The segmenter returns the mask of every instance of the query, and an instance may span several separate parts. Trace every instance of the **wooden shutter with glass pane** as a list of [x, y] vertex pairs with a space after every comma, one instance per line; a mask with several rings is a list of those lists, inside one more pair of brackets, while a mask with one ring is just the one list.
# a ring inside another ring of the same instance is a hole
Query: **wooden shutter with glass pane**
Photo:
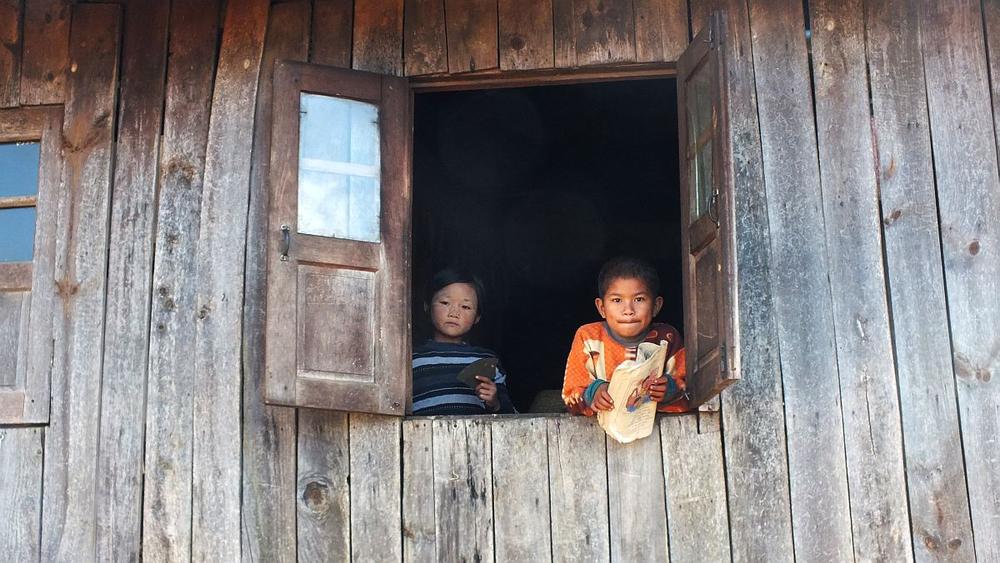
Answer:
[[739, 351], [736, 321], [737, 302], [734, 227], [734, 197], [730, 158], [730, 142], [726, 98], [726, 67], [723, 15], [716, 13], [711, 18], [707, 27], [697, 35], [678, 62], [678, 107], [681, 165], [683, 274], [685, 299], [685, 343], [687, 355], [688, 389], [693, 407], [703, 405], [739, 377]]
[[372, 73], [279, 61], [274, 72], [274, 99], [269, 179], [270, 202], [267, 250], [266, 371], [265, 399], [272, 404], [402, 415], [409, 395], [409, 256], [411, 96], [406, 80]]
[[58, 188], [60, 184], [62, 139], [61, 135], [62, 107], [0, 109], [0, 424], [41, 424], [49, 421], [50, 383], [53, 343], [53, 305], [56, 298], [54, 272]]

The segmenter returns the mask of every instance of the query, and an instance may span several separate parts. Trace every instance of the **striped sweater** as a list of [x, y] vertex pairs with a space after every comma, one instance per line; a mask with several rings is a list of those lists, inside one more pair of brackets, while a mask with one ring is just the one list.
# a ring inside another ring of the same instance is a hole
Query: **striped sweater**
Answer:
[[[479, 399], [474, 390], [458, 380], [457, 376], [465, 366], [480, 359], [496, 357], [495, 353], [487, 349], [466, 344], [443, 343], [430, 340], [414, 348], [412, 359], [413, 389], [413, 415], [458, 415], [491, 414], [483, 401]], [[499, 363], [493, 380], [497, 385], [497, 395], [500, 405], [498, 413], [516, 413], [506, 387], [506, 374]]]

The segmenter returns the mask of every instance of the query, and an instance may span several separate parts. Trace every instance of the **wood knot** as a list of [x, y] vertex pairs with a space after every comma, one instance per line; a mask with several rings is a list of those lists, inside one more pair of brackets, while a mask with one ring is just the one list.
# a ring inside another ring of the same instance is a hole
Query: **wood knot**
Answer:
[[962, 544], [962, 540], [958, 538], [953, 538], [955, 539], [950, 540], [947, 545], [949, 549], [953, 550], [957, 550]]
[[888, 226], [894, 223], [900, 218], [902, 213], [900, 209], [894, 209], [890, 214], [890, 215], [883, 220], [884, 225]]
[[932, 536], [928, 535], [923, 537], [923, 541], [925, 545], [928, 549], [932, 551], [936, 550], [939, 546], [938, 540]]
[[980, 252], [981, 248], [980, 242], [977, 240], [973, 240], [968, 246], [968, 252], [973, 256], [977, 255]]
[[594, 16], [589, 8], [582, 14], [581, 21], [582, 19], [582, 24], [584, 28], [589, 28], [593, 25], [594, 21]]
[[330, 487], [328, 483], [322, 480], [314, 480], [307, 483], [302, 489], [301, 500], [303, 504], [310, 512], [322, 514], [328, 512], [330, 508]]
[[519, 51], [525, 48], [526, 44], [523, 38], [519, 36], [513, 36], [510, 40], [510, 46], [514, 51]]
[[63, 298], [71, 297], [77, 294], [79, 290], [79, 284], [71, 282], [65, 279], [56, 281], [56, 291], [59, 296]]

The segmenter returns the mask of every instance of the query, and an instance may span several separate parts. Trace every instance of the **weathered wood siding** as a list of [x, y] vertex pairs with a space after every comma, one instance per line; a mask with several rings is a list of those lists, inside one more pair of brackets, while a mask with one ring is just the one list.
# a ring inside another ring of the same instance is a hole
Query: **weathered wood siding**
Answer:
[[[552, 560], [577, 561], [1000, 560], [1000, 416], [1000, 253], [1000, 178], [997, 157], [1000, 50], [1000, 1], [814, 0], [762, 0], [228, 0], [77, 2], [70, 0], [0, 0], [0, 107], [63, 104], [65, 166], [58, 214], [69, 235], [57, 241], [57, 297], [50, 425], [0, 428], [0, 514], [0, 552], [13, 560], [324, 561]], [[497, 76], [503, 73], [675, 61], [712, 9], [728, 11], [735, 171], [744, 379], [723, 394], [720, 413], [662, 419], [652, 438], [626, 447], [609, 441], [591, 419], [560, 417], [411, 420], [266, 406], [261, 402], [266, 208], [273, 62], [288, 59], [410, 76]]]

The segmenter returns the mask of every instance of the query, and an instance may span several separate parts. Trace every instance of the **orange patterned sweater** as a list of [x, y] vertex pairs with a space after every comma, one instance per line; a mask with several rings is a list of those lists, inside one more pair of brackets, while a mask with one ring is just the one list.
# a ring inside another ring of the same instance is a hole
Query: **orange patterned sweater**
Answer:
[[[629, 345], [621, 342], [613, 335], [604, 321], [585, 324], [577, 330], [566, 364], [562, 397], [570, 413], [591, 416], [595, 414], [584, 395], [589, 386], [597, 380], [609, 381], [616, 367], [625, 360], [635, 359], [637, 344]], [[657, 343], [663, 340], [668, 342], [667, 359], [675, 357], [674, 372], [669, 374], [676, 386], [670, 385], [667, 394], [668, 402], [674, 389], [685, 389], [686, 368], [683, 343], [677, 330], [665, 323], [652, 323], [643, 341]], [[657, 407], [659, 412], [685, 412], [690, 410], [685, 396]]]

